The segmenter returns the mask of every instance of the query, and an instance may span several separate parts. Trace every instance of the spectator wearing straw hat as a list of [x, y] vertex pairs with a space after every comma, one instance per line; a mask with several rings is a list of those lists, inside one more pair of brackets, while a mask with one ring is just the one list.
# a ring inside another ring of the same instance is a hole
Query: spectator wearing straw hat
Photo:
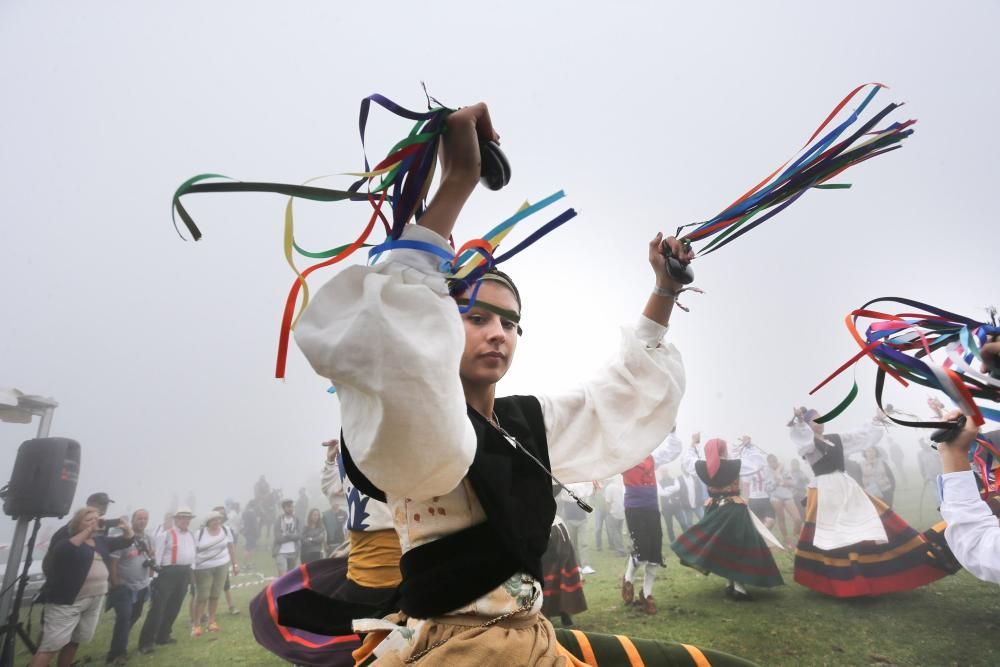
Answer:
[[[222, 528], [229, 533], [232, 543], [232, 564], [238, 564], [238, 558], [236, 554], [236, 549], [239, 535], [236, 526], [240, 526], [239, 521], [238, 503], [233, 503], [227, 500], [227, 505], [232, 508], [232, 512], [225, 506], [218, 506], [213, 508], [214, 511], [219, 512], [222, 516]], [[230, 615], [238, 615], [241, 611], [234, 605], [231, 590], [231, 582], [228, 570], [223, 589]]]
[[197, 550], [194, 536], [188, 528], [194, 515], [189, 507], [182, 506], [173, 514], [173, 527], [160, 534], [155, 544], [155, 559], [158, 575], [153, 584], [153, 594], [151, 608], [140, 633], [139, 646], [140, 653], [147, 654], [152, 652], [154, 643], [161, 645], [177, 643], [171, 636], [172, 629], [183, 602], [191, 576], [191, 569], [195, 562]]
[[216, 621], [217, 608], [230, 567], [236, 575], [238, 571], [232, 534], [223, 524], [225, 515], [213, 509], [206, 517], [204, 525], [198, 530], [196, 538], [196, 556], [194, 566], [194, 575], [196, 590], [195, 610], [192, 616], [194, 623], [191, 633], [194, 638], [202, 635], [201, 618], [207, 607], [208, 620], [207, 631], [216, 633], [220, 629]]

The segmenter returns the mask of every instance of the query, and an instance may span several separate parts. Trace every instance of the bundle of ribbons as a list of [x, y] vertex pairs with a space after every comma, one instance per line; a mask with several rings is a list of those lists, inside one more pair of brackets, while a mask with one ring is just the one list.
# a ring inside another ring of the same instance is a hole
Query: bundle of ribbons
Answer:
[[[428, 96], [428, 111], [422, 112], [411, 111], [376, 93], [362, 100], [359, 119], [364, 165], [363, 171], [345, 173], [356, 178], [346, 190], [339, 190], [313, 186], [314, 178], [302, 185], [279, 183], [238, 181], [219, 174], [207, 173], [188, 178], [174, 193], [171, 209], [176, 229], [178, 216], [193, 239], [198, 241], [203, 235], [182, 201], [184, 196], [200, 193], [241, 192], [273, 193], [288, 196], [284, 217], [284, 255], [296, 276], [290, 288], [282, 317], [275, 374], [279, 378], [284, 378], [290, 333], [309, 301], [309, 290], [306, 279], [314, 271], [341, 262], [362, 247], [371, 248], [369, 257], [372, 262], [383, 252], [392, 248], [411, 247], [442, 255], [441, 269], [449, 280], [453, 292], [460, 293], [474, 285], [474, 291], [463, 308], [468, 309], [474, 303], [480, 277], [489, 269], [511, 258], [546, 234], [576, 216], [574, 209], [567, 209], [502, 255], [494, 256], [497, 247], [519, 222], [562, 198], [565, 194], [560, 191], [533, 205], [525, 204], [513, 215], [482, 237], [465, 243], [452, 255], [433, 246], [398, 240], [410, 219], [419, 219], [426, 207], [426, 199], [434, 176], [439, 144], [446, 129], [446, 119], [453, 111]], [[295, 241], [293, 207], [296, 198], [324, 202], [360, 202], [370, 209], [366, 225], [355, 240], [326, 250], [312, 251], [303, 248]], [[411, 131], [390, 149], [384, 159], [371, 167], [365, 148], [365, 133], [372, 103], [402, 118], [414, 121]], [[385, 232], [385, 240], [376, 246], [368, 242], [379, 221]], [[295, 254], [320, 261], [302, 270], [295, 265]], [[391, 217], [391, 223], [383, 209], [387, 203]]]
[[[868, 83], [854, 89], [836, 106], [795, 155], [710, 220], [682, 226], [677, 231], [678, 238], [688, 244], [708, 240], [706, 244], [697, 250], [697, 255], [702, 256], [716, 251], [772, 218], [793, 203], [809, 189], [849, 189], [850, 184], [829, 182], [845, 170], [861, 162], [900, 148], [903, 140], [912, 134], [915, 119], [892, 123], [880, 129], [874, 128], [902, 104], [891, 103], [841, 139], [855, 125], [884, 84]], [[847, 118], [835, 125], [834, 120], [848, 104], [868, 89], [861, 102]], [[682, 236], [683, 229], [695, 228]]]
[[[846, 315], [845, 323], [860, 350], [809, 393], [814, 393], [866, 356], [877, 365], [875, 392], [876, 402], [887, 418], [900, 425], [923, 428], [950, 428], [955, 426], [950, 422], [903, 420], [892, 415], [901, 413], [883, 409], [882, 400], [886, 375], [905, 387], [913, 383], [941, 391], [978, 427], [987, 421], [1000, 422], [1000, 409], [983, 405], [983, 401], [1000, 404], [1000, 372], [980, 372], [982, 346], [1000, 333], [997, 321], [983, 322], [909, 299], [894, 297], [882, 297], [871, 301]], [[1000, 452], [987, 438], [979, 437], [970, 454], [984, 481], [988, 479], [994, 457], [1000, 457]], [[856, 379], [847, 396], [831, 411], [815, 420], [820, 423], [828, 422], [840, 415], [859, 394]], [[876, 304], [894, 304], [910, 309], [905, 312], [889, 313], [873, 308]], [[870, 323], [862, 330], [860, 320], [866, 320]]]

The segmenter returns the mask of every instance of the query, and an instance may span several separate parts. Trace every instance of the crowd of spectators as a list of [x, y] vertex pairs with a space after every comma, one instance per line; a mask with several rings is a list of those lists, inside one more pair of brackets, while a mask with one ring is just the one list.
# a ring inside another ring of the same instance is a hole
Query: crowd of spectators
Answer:
[[55, 657], [57, 665], [73, 665], [79, 645], [92, 641], [103, 611], [114, 612], [114, 625], [105, 663], [113, 666], [128, 663], [131, 632], [147, 611], [134, 642], [139, 654], [149, 654], [175, 643], [174, 627], [189, 594], [190, 634], [195, 638], [222, 631], [218, 610], [224, 595], [230, 615], [241, 613], [232, 600], [231, 577], [240, 574], [239, 537], [243, 537], [243, 563], [252, 564], [263, 531], [271, 535], [277, 576], [298, 565], [322, 558], [343, 539], [346, 509], [333, 507], [325, 512], [308, 507], [308, 497], [303, 488], [298, 502], [283, 498], [280, 512], [269, 525], [265, 525], [269, 502], [275, 497], [262, 477], [255, 487], [255, 496], [241, 513], [239, 504], [229, 501], [200, 517], [198, 528], [191, 528], [195, 515], [190, 506], [180, 506], [164, 515], [161, 523], [150, 530], [150, 512], [144, 508], [112, 520], [104, 519], [113, 500], [105, 493], [95, 493], [50, 537], [42, 567], [46, 581], [35, 602], [43, 604], [41, 638], [30, 667], [44, 667]]

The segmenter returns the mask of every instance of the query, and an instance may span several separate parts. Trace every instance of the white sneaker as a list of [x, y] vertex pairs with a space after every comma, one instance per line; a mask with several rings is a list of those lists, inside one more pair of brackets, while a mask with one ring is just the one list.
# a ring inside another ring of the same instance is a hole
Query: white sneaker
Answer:
[[581, 573], [585, 575], [587, 575], [595, 573], [596, 571], [595, 569], [588, 565], [581, 568]]

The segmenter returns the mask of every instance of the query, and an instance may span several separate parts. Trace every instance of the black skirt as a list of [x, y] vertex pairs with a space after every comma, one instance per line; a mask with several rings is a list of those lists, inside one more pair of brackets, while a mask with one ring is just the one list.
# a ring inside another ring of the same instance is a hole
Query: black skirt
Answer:
[[636, 560], [664, 565], [662, 549], [662, 530], [660, 513], [658, 507], [639, 507], [637, 508], [625, 508], [626, 523], [632, 540], [632, 555]]
[[552, 526], [548, 548], [542, 558], [542, 565], [544, 573], [542, 613], [549, 618], [557, 618], [562, 614], [574, 615], [588, 610], [580, 570], [573, 547], [565, 528], [561, 524]]

